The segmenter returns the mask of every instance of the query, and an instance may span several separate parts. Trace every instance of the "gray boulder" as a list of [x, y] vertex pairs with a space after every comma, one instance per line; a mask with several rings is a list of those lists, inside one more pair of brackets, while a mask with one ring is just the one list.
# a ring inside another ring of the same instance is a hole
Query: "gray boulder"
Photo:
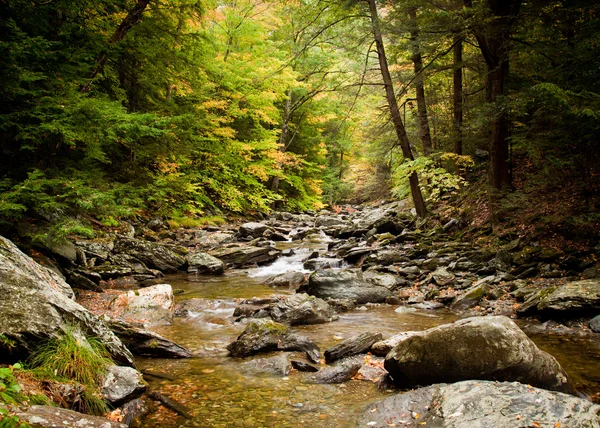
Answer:
[[165, 325], [171, 325], [174, 312], [174, 298], [171, 285], [167, 284], [158, 284], [152, 286], [123, 293], [111, 301], [109, 308], [116, 313], [116, 316], [125, 320], [143, 323], [148, 326]]
[[358, 426], [366, 426], [378, 428], [393, 426], [413, 428], [429, 427], [446, 428], [491, 428], [541, 427], [600, 428], [600, 407], [584, 399], [557, 392], [552, 392], [515, 382], [463, 381], [452, 384], [439, 384], [392, 396], [369, 406], [358, 419]]
[[502, 316], [489, 316], [463, 319], [454, 323], [439, 326], [410, 337], [400, 343], [387, 355], [384, 366], [398, 386], [411, 388], [415, 386], [474, 379], [506, 381], [516, 381], [551, 390], [573, 393], [574, 389], [563, 369], [554, 357], [538, 348], [512, 320]]
[[268, 278], [264, 283], [271, 286], [276, 287], [284, 287], [297, 288], [306, 281], [305, 275], [301, 272], [294, 271], [290, 271]]
[[249, 236], [255, 238], [261, 237], [264, 233], [264, 232], [268, 230], [268, 226], [262, 223], [253, 222], [249, 222], [244, 224], [239, 227], [239, 232], [242, 237], [246, 237]]
[[402, 332], [389, 338], [385, 340], [375, 342], [371, 348], [371, 352], [375, 355], [381, 356], [385, 356], [396, 346], [401, 342], [407, 339], [412, 336], [417, 335], [422, 333], [418, 331], [409, 331], [407, 332]]
[[280, 251], [270, 247], [259, 247], [243, 245], [236, 245], [238, 246], [224, 247], [209, 251], [209, 254], [221, 260], [230, 267], [238, 268], [255, 265], [256, 264], [264, 264], [273, 261], [278, 258], [281, 252]]
[[127, 401], [138, 397], [147, 389], [147, 385], [143, 378], [142, 374], [135, 369], [130, 367], [116, 366], [110, 366], [104, 380], [101, 391], [106, 400], [113, 405], [118, 405]]
[[38, 428], [127, 428], [127, 425], [101, 417], [88, 415], [65, 409], [49, 406], [34, 405], [25, 411], [17, 413], [17, 416], [23, 421], [27, 422], [31, 427]]
[[303, 293], [299, 293], [284, 298], [280, 301], [270, 306], [267, 310], [268, 314], [274, 321], [285, 324], [290, 325], [320, 324], [330, 322], [337, 318], [332, 308], [323, 300]]
[[115, 247], [114, 251], [119, 254], [125, 254], [134, 257], [142, 262], [148, 267], [169, 273], [174, 273], [186, 263], [185, 257], [175, 252], [168, 247], [160, 244], [137, 239], [121, 237], [115, 241]]
[[544, 289], [533, 295], [521, 306], [518, 313], [525, 314], [536, 311], [544, 315], [555, 315], [568, 317], [591, 314], [597, 314], [600, 310], [600, 278], [594, 278], [579, 281], [571, 282], [561, 286]]
[[438, 286], [442, 287], [449, 286], [455, 279], [455, 275], [447, 270], [445, 267], [440, 267], [434, 271], [432, 275], [433, 279]]
[[341, 270], [323, 270], [317, 271], [310, 275], [308, 283], [300, 289], [311, 295], [325, 299], [329, 298], [336, 299], [353, 299], [359, 304], [371, 302], [376, 303], [385, 302], [383, 301], [392, 294], [387, 288], [370, 283], [363, 280], [361, 272], [349, 269]]
[[206, 253], [198, 252], [200, 253], [190, 253], [186, 255], [188, 266], [188, 273], [210, 274], [215, 275], [224, 274], [225, 266], [224, 262], [217, 258]]
[[227, 347], [232, 357], [246, 357], [261, 352], [276, 350], [279, 342], [286, 336], [289, 331], [288, 327], [282, 324], [266, 319], [259, 319], [248, 324], [244, 330], [234, 342], [230, 343]]
[[353, 356], [359, 354], [368, 352], [373, 344], [381, 340], [383, 336], [379, 333], [375, 334], [375, 333], [366, 332], [357, 336], [347, 339], [332, 347], [325, 350], [324, 354], [326, 362], [332, 362], [344, 358]]
[[0, 359], [12, 362], [24, 359], [43, 341], [59, 338], [75, 326], [84, 336], [98, 338], [106, 347], [113, 359], [127, 365], [133, 365], [133, 356], [101, 320], [73, 300], [73, 292], [66, 282], [55, 273], [41, 266], [24, 254], [10, 241], [0, 236], [0, 294], [6, 298], [0, 299], [0, 333], [10, 340], [0, 342]]

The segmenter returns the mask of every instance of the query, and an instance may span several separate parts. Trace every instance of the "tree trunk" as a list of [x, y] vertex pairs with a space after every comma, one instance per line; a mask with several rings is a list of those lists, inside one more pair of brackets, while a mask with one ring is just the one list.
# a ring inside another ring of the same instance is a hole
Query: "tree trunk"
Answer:
[[463, 67], [462, 60], [463, 46], [462, 37], [459, 33], [455, 33], [454, 36], [453, 59], [453, 116], [454, 138], [454, 152], [458, 155], [463, 155], [463, 137], [462, 133], [463, 115], [463, 81], [462, 77]]
[[[281, 132], [279, 140], [279, 150], [285, 153], [288, 142], [289, 134], [289, 125], [291, 120], [292, 110], [292, 89], [288, 90], [287, 98], [284, 105], [283, 119], [282, 124]], [[277, 193], [279, 188], [280, 180], [278, 176], [273, 176], [271, 180], [270, 186], [270, 190], [275, 193]], [[282, 165], [277, 165], [280, 167]]]
[[124, 38], [131, 28], [137, 24], [141, 19], [144, 11], [150, 2], [152, 0], [138, 0], [135, 6], [128, 13], [110, 39], [108, 43], [108, 49], [103, 52], [97, 60], [97, 64], [89, 78], [89, 82], [80, 88], [80, 92], [89, 92], [93, 83], [96, 78], [102, 71], [108, 57], [109, 50], [117, 44]]
[[[377, 50], [378, 58], [385, 89], [387, 100], [396, 134], [405, 159], [410, 160], [414, 160], [409, 141], [402, 121], [400, 112], [395, 95], [392, 81], [388, 66], [378, 18], [377, 8], [374, 0], [367, 0], [369, 7], [373, 35]], [[413, 172], [409, 178], [411, 192], [416, 211], [419, 217], [425, 217], [427, 214], [425, 203], [420, 188], [417, 174]]]
[[417, 112], [419, 136], [422, 144], [423, 155], [427, 156], [431, 153], [432, 147], [432, 141], [430, 132], [429, 123], [425, 98], [423, 70], [423, 63], [422, 56], [419, 44], [419, 32], [416, 20], [416, 8], [410, 8], [409, 13], [411, 24], [410, 36], [412, 51], [412, 59], [414, 66], [415, 79], [414, 79], [417, 103]]

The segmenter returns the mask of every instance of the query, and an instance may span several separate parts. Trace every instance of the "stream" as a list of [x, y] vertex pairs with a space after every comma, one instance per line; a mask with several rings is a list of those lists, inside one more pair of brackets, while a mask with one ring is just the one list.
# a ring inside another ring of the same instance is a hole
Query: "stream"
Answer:
[[[137, 359], [138, 369], [157, 376], [146, 376], [152, 388], [176, 400], [188, 408], [195, 419], [186, 420], [161, 407], [144, 420], [144, 427], [288, 427], [302, 425], [306, 427], [351, 427], [366, 405], [396, 392], [381, 390], [372, 381], [354, 380], [338, 385], [324, 385], [305, 383], [307, 373], [293, 371], [286, 377], [270, 375], [253, 371], [244, 365], [245, 361], [277, 354], [263, 354], [245, 359], [235, 359], [227, 356], [226, 346], [238, 336], [246, 324], [234, 322], [233, 313], [240, 299], [266, 297], [275, 294], [292, 294], [293, 290], [272, 287], [262, 284], [268, 276], [293, 270], [302, 271], [302, 261], [312, 249], [324, 248], [325, 242], [311, 244], [310, 248], [294, 248], [296, 255], [289, 257], [282, 257], [269, 266], [243, 270], [228, 270], [223, 276], [168, 275], [160, 281], [183, 291], [175, 297], [177, 301], [194, 298], [206, 299], [203, 309], [186, 317], [175, 317], [173, 325], [153, 328], [156, 332], [190, 349], [196, 357], [182, 360]], [[331, 323], [293, 327], [293, 330], [315, 341], [323, 351], [336, 343], [366, 331], [382, 333], [385, 338], [402, 331], [423, 330], [458, 319], [457, 315], [447, 310], [426, 311], [413, 309], [396, 311], [397, 307], [383, 304], [368, 304], [339, 315], [340, 319]], [[538, 346], [557, 358], [580, 390], [587, 394], [600, 393], [600, 344], [588, 336], [536, 334], [531, 336]], [[279, 244], [280, 249], [291, 248], [292, 243]], [[293, 353], [295, 359], [303, 359], [302, 353]]]

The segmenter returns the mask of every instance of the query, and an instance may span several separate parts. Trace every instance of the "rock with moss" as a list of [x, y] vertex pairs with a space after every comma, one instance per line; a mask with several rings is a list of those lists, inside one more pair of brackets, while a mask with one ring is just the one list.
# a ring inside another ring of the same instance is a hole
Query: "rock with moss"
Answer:
[[442, 325], [413, 336], [399, 343], [386, 357], [385, 366], [396, 384], [404, 388], [411, 388], [416, 386], [473, 379], [508, 381], [516, 381], [546, 389], [570, 393], [575, 392], [567, 375], [555, 358], [538, 348], [512, 320], [502, 316], [489, 316], [464, 319], [451, 324]]
[[65, 428], [127, 428], [127, 425], [101, 417], [88, 415], [70, 410], [49, 406], [35, 405], [24, 411], [17, 413], [17, 416], [23, 421], [27, 422], [31, 427], [38, 428], [56, 428], [58, 427]]
[[188, 266], [188, 273], [219, 275], [224, 273], [225, 265], [223, 261], [206, 253], [200, 252], [194, 252], [186, 255]]
[[515, 382], [498, 382], [469, 380], [450, 384], [439, 384], [392, 396], [368, 406], [359, 417], [356, 425], [380, 428], [395, 426], [417, 428], [433, 426], [440, 428], [479, 428], [556, 427], [583, 428], [600, 426], [600, 407], [587, 400], [558, 392], [552, 392]]
[[536, 312], [546, 316], [554, 316], [567, 317], [582, 316], [599, 313], [600, 309], [600, 278], [594, 278], [585, 280], [570, 282], [561, 286], [551, 287], [544, 289], [529, 297], [527, 301], [519, 308], [519, 313], [525, 315]]
[[133, 365], [133, 357], [121, 342], [101, 320], [73, 300], [73, 291], [65, 281], [55, 273], [41, 266], [24, 254], [10, 240], [0, 237], [0, 295], [4, 296], [0, 301], [0, 333], [8, 342], [0, 342], [0, 359], [10, 362], [26, 359], [40, 343], [63, 337], [75, 327], [88, 337], [96, 337], [104, 344], [113, 359], [127, 365]]
[[236, 357], [244, 357], [256, 354], [256, 353], [272, 351], [278, 349], [278, 344], [289, 332], [289, 328], [283, 324], [278, 323], [271, 320], [263, 319], [258, 319], [248, 324], [244, 330], [235, 341], [229, 344], [227, 348], [231, 356]]
[[456, 310], [465, 310], [473, 307], [479, 304], [489, 291], [489, 286], [487, 282], [479, 282], [474, 285], [468, 289], [461, 295], [456, 298], [451, 305], [449, 309]]

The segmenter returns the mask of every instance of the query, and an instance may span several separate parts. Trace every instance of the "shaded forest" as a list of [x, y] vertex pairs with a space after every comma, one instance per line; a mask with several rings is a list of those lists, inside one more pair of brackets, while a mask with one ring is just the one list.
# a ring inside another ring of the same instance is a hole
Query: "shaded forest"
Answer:
[[444, 222], [456, 217], [468, 225], [488, 225], [522, 235], [534, 230], [570, 238], [597, 238], [600, 116], [599, 4], [590, 0], [560, 1], [349, 1], [167, 1], [7, 0], [0, 2], [0, 150], [0, 224], [10, 234], [22, 220], [47, 223], [45, 234], [93, 236], [93, 227], [116, 227], [123, 220], [160, 215], [175, 225], [200, 223], [233, 213], [246, 214], [276, 210], [298, 211], [412, 195], [419, 216], [432, 212]]

